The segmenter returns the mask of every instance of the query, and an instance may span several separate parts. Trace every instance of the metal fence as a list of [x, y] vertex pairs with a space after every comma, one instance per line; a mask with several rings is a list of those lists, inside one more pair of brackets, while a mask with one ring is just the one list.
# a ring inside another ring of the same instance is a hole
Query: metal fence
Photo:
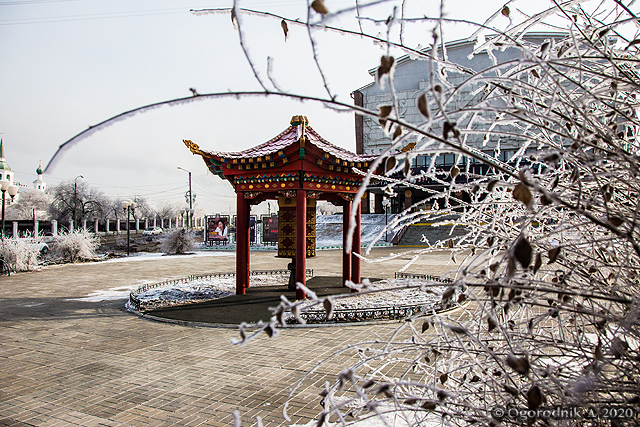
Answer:
[[[342, 309], [334, 310], [331, 319], [327, 319], [325, 310], [316, 310], [302, 311], [300, 315], [308, 324], [329, 323], [335, 323], [358, 322], [374, 320], [395, 320], [426, 312], [437, 311], [442, 310], [442, 305], [441, 301], [432, 301], [434, 302], [414, 305], [388, 306], [362, 309]], [[295, 317], [287, 319], [287, 323], [292, 324], [298, 323]]]
[[[214, 273], [202, 275], [191, 275], [186, 277], [175, 279], [166, 280], [161, 282], [146, 284], [142, 285], [134, 290], [130, 292], [129, 301], [131, 306], [136, 310], [140, 310], [141, 304], [140, 300], [137, 296], [151, 289], [180, 285], [198, 280], [213, 280], [217, 278], [232, 278], [236, 276], [236, 272], [225, 272], [223, 273]], [[284, 275], [288, 276], [291, 272], [286, 269], [282, 269], [278, 270], [260, 270], [250, 271], [250, 276]], [[313, 277], [313, 269], [306, 269], [306, 277]]]
[[[334, 310], [331, 319], [327, 319], [325, 310], [305, 310], [300, 313], [300, 317], [310, 324], [358, 322], [376, 320], [396, 320], [423, 313], [441, 311], [451, 308], [455, 305], [454, 298], [443, 305], [441, 300], [411, 305], [393, 305], [371, 308], [360, 308], [338, 309]], [[174, 286], [200, 280], [213, 280], [217, 278], [232, 278], [236, 276], [236, 272], [228, 272], [224, 273], [215, 273], [203, 275], [191, 275], [183, 278], [168, 280], [156, 283], [142, 285], [130, 293], [130, 305], [136, 310], [141, 310], [141, 302], [136, 296], [151, 289]], [[428, 280], [444, 284], [453, 283], [451, 279], [422, 274], [401, 273], [395, 272], [395, 279], [415, 279]], [[291, 270], [281, 269], [279, 270], [258, 270], [250, 272], [250, 276], [282, 275], [288, 276]], [[287, 320], [288, 325], [298, 323], [294, 316]], [[306, 277], [313, 277], [313, 269], [306, 269]], [[462, 288], [460, 292], [464, 293], [466, 289]]]
[[[375, 320], [396, 320], [422, 313], [442, 311], [451, 308], [457, 303], [452, 299], [443, 304], [442, 300], [410, 305], [393, 305], [371, 308], [361, 308], [339, 309], [333, 310], [331, 319], [327, 319], [325, 310], [309, 310], [301, 311], [300, 317], [310, 324], [327, 323], [357, 322]], [[428, 280], [445, 284], [453, 283], [453, 280], [424, 274], [416, 274], [395, 272], [395, 279], [407, 278], [412, 279]], [[299, 323], [294, 316], [287, 319], [287, 323], [292, 324]], [[461, 293], [465, 292], [467, 288], [461, 288]]]
[[400, 272], [395, 272], [395, 278], [398, 279], [408, 278], [409, 279], [416, 279], [429, 280], [437, 282], [446, 283], [453, 283], [453, 280], [446, 278], [442, 278], [435, 276], [424, 274], [416, 274]]

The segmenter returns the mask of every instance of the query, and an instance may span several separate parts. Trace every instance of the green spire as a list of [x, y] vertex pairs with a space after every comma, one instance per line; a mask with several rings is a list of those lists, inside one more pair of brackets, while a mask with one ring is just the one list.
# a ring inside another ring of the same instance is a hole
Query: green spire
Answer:
[[2, 138], [2, 134], [0, 134], [0, 170], [11, 171], [11, 169], [5, 160], [3, 143]]

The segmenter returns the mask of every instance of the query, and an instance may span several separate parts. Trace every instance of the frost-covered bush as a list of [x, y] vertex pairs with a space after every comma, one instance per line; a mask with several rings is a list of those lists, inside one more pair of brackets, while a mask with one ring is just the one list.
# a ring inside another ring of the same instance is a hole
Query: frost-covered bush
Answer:
[[176, 229], [168, 233], [161, 244], [161, 249], [164, 253], [171, 254], [183, 254], [195, 249], [195, 239], [193, 233], [182, 228], [180, 229]]
[[6, 238], [0, 241], [0, 254], [9, 267], [13, 271], [32, 271], [37, 267], [40, 253], [37, 240], [31, 239], [24, 239]]
[[59, 258], [72, 262], [95, 259], [97, 258], [96, 251], [100, 243], [99, 237], [92, 234], [85, 230], [75, 230], [70, 232], [60, 234], [55, 237], [53, 248], [53, 256]]
[[[440, 294], [444, 304], [466, 287], [466, 305], [447, 313], [428, 313], [408, 319], [388, 340], [351, 347], [359, 362], [347, 367], [322, 391], [324, 406], [318, 421], [374, 417], [390, 411], [407, 425], [490, 425], [517, 422], [491, 410], [510, 407], [526, 409], [579, 406], [595, 408], [595, 415], [606, 405], [629, 405], [635, 414], [640, 413], [640, 190], [639, 110], [640, 106], [640, 23], [636, 13], [622, 1], [589, 3], [583, 2], [553, 2], [543, 11], [525, 14], [511, 1], [485, 22], [476, 26], [474, 56], [483, 55], [473, 67], [450, 62], [442, 35], [444, 19], [410, 15], [410, 8], [390, 9], [386, 19], [359, 16], [359, 22], [373, 21], [388, 27], [385, 53], [376, 74], [382, 90], [390, 94], [376, 112], [357, 107], [358, 113], [377, 118], [371, 123], [388, 137], [388, 145], [367, 173], [366, 183], [376, 181], [389, 196], [410, 187], [428, 196], [419, 202], [429, 210], [406, 209], [397, 221], [436, 223], [444, 214], [452, 216], [458, 231], [424, 249], [418, 256], [445, 249], [458, 267], [449, 274], [454, 283]], [[415, 100], [420, 119], [405, 120], [406, 100], [394, 91], [394, 54], [408, 51], [402, 31], [420, 21], [432, 27], [430, 49], [410, 51], [431, 65], [420, 79]], [[300, 310], [300, 303], [282, 302], [271, 322], [257, 329], [273, 338], [283, 312]], [[432, 159], [417, 175], [412, 175], [411, 162], [418, 154]], [[554, 425], [592, 425], [591, 420], [551, 419]], [[310, 29], [329, 24], [335, 13], [306, 23]], [[551, 28], [560, 32], [533, 39], [524, 33]], [[446, 168], [436, 166], [436, 158], [447, 155], [455, 161]], [[530, 425], [550, 422], [536, 416], [523, 420]], [[331, 313], [331, 300], [318, 298], [316, 302]], [[506, 49], [515, 55], [500, 63]], [[500, 153], [512, 149], [510, 159]], [[238, 342], [255, 337], [255, 331]]]

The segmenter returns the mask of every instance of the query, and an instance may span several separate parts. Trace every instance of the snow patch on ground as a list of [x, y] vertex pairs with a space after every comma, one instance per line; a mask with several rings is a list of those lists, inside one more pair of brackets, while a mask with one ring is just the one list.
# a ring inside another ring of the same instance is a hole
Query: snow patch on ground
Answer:
[[130, 292], [138, 287], [139, 285], [133, 286], [127, 286], [121, 287], [111, 288], [107, 290], [101, 290], [95, 291], [84, 297], [67, 299], [67, 301], [76, 301], [93, 302], [97, 302], [115, 300], [128, 299]]
[[[419, 287], [420, 283], [414, 282], [408, 282], [405, 280], [388, 279], [378, 281], [370, 285], [359, 294], [349, 294], [349, 296], [344, 298], [330, 298], [334, 305], [334, 309], [363, 309], [399, 305], [415, 305], [428, 304], [440, 301], [442, 292], [445, 288], [440, 286], [432, 287], [423, 290]], [[413, 286], [407, 289], [406, 286]]]
[[[369, 415], [357, 420], [352, 420], [348, 417], [345, 421], [347, 426], [360, 427], [412, 427], [416, 426], [427, 427], [434, 427], [443, 425], [441, 417], [436, 414], [428, 414], [424, 411], [398, 410], [394, 412], [390, 412], [393, 407], [380, 405], [378, 408], [380, 415]], [[319, 423], [315, 420], [305, 424], [294, 424], [289, 427], [316, 427]], [[336, 427], [346, 425], [339, 422], [327, 422], [322, 426], [331, 427]]]
[[[342, 296], [334, 296], [330, 297], [335, 310], [348, 309], [373, 309], [381, 307], [411, 305], [427, 305], [434, 304], [440, 301], [444, 287], [438, 286], [420, 289], [420, 282], [390, 279], [376, 282], [368, 286], [362, 293], [350, 294], [346, 293]], [[231, 296], [235, 294], [236, 278], [232, 277], [217, 277], [170, 284], [160, 287], [149, 289], [136, 295], [142, 309], [149, 310], [173, 306], [202, 302]], [[288, 275], [250, 276], [250, 287], [271, 286], [285, 286], [288, 282]], [[302, 308], [312, 311], [324, 311], [323, 307], [309, 300]], [[413, 288], [404, 288], [411, 285]]]
[[44, 305], [44, 303], [35, 303], [31, 304], [26, 304], [22, 306], [24, 307], [33, 307], [37, 306]]
[[133, 254], [129, 257], [113, 258], [101, 262], [108, 263], [116, 263], [127, 262], [146, 261], [170, 257], [190, 258], [197, 257], [230, 257], [235, 256], [235, 252], [221, 252], [201, 251], [183, 255], [167, 255], [160, 253], [148, 253], [144, 252]]
[[[137, 294], [136, 297], [140, 302], [140, 307], [146, 310], [179, 305], [208, 301], [235, 295], [236, 281], [236, 277], [216, 277], [212, 279], [197, 279], [193, 281], [182, 283], [177, 283], [157, 288], [153, 288], [141, 293]], [[288, 275], [263, 275], [259, 276], [250, 276], [250, 287], [273, 286], [281, 286], [288, 283]]]

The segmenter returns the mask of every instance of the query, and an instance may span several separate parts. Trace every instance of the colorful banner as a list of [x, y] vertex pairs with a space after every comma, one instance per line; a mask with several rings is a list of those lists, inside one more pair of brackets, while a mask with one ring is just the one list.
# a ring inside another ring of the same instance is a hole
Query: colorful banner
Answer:
[[207, 241], [212, 242], [224, 242], [228, 241], [228, 232], [229, 216], [207, 216], [207, 231], [206, 233]]
[[277, 214], [269, 216], [270, 215], [262, 215], [262, 238], [263, 242], [268, 243], [278, 243], [278, 218]]

